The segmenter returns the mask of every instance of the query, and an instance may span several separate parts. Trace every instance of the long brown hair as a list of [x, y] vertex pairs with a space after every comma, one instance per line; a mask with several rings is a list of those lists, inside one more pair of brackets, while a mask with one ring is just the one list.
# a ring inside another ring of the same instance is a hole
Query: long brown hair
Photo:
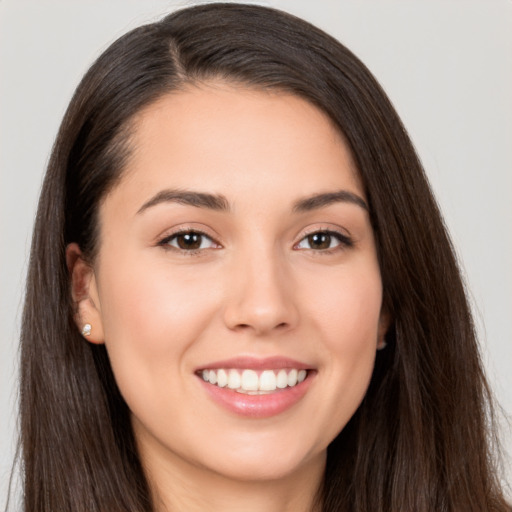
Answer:
[[329, 447], [324, 486], [319, 495], [325, 511], [507, 511], [494, 466], [491, 398], [483, 373], [470, 312], [454, 253], [440, 214], [415, 151], [391, 103], [366, 67], [344, 46], [312, 25], [282, 12], [259, 6], [235, 4], [212, 4], [183, 9], [155, 23], [137, 28], [119, 39], [102, 54], [82, 80], [68, 108], [55, 143], [42, 190], [33, 237], [21, 338], [21, 407], [20, 418], [25, 512], [153, 511], [148, 483], [137, 453], [127, 406], [117, 388], [104, 347], [87, 343], [76, 329], [64, 249], [74, 241], [92, 261], [97, 251], [99, 203], [117, 182], [130, 155], [130, 125], [137, 113], [163, 95], [192, 83], [214, 78], [258, 88], [283, 90], [303, 97], [328, 114], [342, 132], [353, 153], [369, 203], [383, 281], [385, 307], [394, 320], [386, 338], [388, 348], [378, 353], [372, 381], [362, 404], [348, 424]]

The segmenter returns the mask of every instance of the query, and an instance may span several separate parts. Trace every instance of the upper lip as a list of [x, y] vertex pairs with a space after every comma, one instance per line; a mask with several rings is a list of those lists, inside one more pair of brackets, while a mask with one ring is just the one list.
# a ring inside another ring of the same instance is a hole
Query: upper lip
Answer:
[[270, 370], [287, 368], [303, 370], [313, 369], [311, 365], [283, 356], [277, 356], [262, 358], [247, 356], [241, 356], [233, 358], [211, 362], [197, 368], [196, 371], [207, 369], [237, 369]]

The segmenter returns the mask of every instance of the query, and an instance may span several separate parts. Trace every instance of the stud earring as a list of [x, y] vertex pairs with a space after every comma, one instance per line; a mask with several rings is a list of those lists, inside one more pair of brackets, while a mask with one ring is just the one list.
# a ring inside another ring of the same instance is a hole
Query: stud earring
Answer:
[[387, 344], [383, 339], [378, 345], [377, 348], [378, 351], [382, 350], [386, 348]]
[[83, 326], [81, 333], [84, 336], [88, 336], [91, 334], [91, 330], [92, 328], [91, 324], [87, 323]]

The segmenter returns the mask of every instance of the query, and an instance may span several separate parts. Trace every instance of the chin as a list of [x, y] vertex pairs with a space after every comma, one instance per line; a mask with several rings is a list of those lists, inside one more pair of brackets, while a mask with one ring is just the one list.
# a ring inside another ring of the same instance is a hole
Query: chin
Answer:
[[266, 482], [282, 480], [301, 472], [312, 465], [325, 465], [326, 455], [326, 450], [316, 454], [305, 453], [298, 449], [288, 451], [283, 449], [259, 451], [257, 442], [250, 449], [243, 452], [234, 450], [225, 458], [211, 467], [216, 473], [226, 478], [243, 482]]

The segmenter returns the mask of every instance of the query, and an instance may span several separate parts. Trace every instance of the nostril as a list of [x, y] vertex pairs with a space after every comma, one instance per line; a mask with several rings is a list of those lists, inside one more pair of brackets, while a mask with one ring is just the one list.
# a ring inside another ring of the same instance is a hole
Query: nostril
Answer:
[[244, 332], [250, 330], [260, 334], [265, 332], [276, 331], [283, 332], [296, 324], [298, 317], [298, 312], [295, 306], [294, 300], [278, 294], [270, 294], [270, 288], [266, 287], [252, 287], [248, 290], [241, 290], [239, 294], [229, 298], [226, 302], [225, 307], [222, 313], [224, 322], [229, 329]]
[[281, 322], [274, 326], [268, 325], [265, 326], [258, 324], [253, 325], [248, 323], [240, 323], [233, 326], [232, 329], [236, 331], [245, 331], [249, 330], [257, 332], [261, 332], [261, 333], [273, 330], [284, 331], [288, 329], [290, 325], [288, 322]]

